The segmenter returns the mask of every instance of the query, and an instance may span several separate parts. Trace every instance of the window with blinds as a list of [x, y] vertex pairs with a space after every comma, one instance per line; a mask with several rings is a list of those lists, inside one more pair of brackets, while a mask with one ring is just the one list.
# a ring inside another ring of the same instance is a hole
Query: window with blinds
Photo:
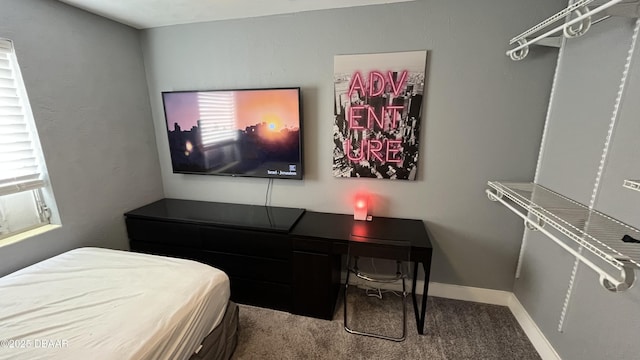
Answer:
[[209, 146], [228, 141], [237, 140], [237, 136], [235, 106], [235, 95], [231, 92], [213, 92], [209, 93], [201, 92], [198, 95], [198, 103], [200, 119], [199, 123], [202, 145]]
[[46, 170], [33, 117], [31, 111], [12, 41], [0, 38], [0, 239], [50, 222], [51, 212], [44, 200], [47, 183]]

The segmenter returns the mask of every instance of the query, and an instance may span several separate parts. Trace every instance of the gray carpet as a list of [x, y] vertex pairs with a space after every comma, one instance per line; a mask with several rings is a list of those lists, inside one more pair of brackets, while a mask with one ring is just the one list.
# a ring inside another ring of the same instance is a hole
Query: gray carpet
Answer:
[[[466, 359], [524, 359], [541, 359], [508, 308], [500, 306], [429, 297], [427, 307], [426, 334], [418, 336], [411, 302], [407, 300], [407, 340], [399, 343], [350, 334], [343, 329], [342, 308], [337, 309], [334, 320], [329, 321], [293, 315], [289, 313], [243, 305], [240, 305], [240, 317], [238, 346], [231, 359], [447, 359], [451, 360]], [[396, 336], [402, 331], [397, 317], [386, 317], [390, 311], [397, 311], [401, 308], [390, 309], [389, 305], [360, 305], [374, 299], [356, 294], [349, 292], [349, 299], [358, 302], [358, 312], [349, 321], [350, 326], [364, 326]], [[373, 325], [361, 321], [361, 315], [366, 317]], [[385, 304], [393, 295], [385, 294]], [[379, 322], [385, 322], [385, 326], [380, 327]]]

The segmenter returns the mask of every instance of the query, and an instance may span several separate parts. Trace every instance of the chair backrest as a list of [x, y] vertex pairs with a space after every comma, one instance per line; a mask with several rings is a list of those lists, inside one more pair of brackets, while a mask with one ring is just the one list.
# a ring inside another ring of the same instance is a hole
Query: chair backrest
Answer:
[[351, 235], [348, 245], [348, 255], [351, 256], [406, 261], [410, 261], [411, 243], [405, 240], [393, 240]]

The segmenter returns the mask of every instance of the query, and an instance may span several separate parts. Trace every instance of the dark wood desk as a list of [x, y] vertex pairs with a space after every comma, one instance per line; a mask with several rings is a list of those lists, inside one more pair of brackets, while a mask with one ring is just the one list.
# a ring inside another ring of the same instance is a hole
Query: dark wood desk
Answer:
[[[409, 241], [411, 245], [410, 259], [414, 264], [412, 287], [412, 298], [418, 332], [424, 334], [429, 275], [432, 255], [432, 246], [424, 224], [421, 220], [375, 217], [371, 222], [354, 220], [352, 215], [313, 212], [307, 211], [289, 234], [293, 237], [294, 312], [328, 319], [332, 318], [340, 283], [340, 255], [346, 254], [349, 240], [355, 235], [361, 242], [363, 238], [372, 238], [390, 241]], [[420, 263], [425, 273], [422, 300], [419, 309], [416, 292], [416, 282]], [[297, 303], [306, 305], [296, 307]]]
[[[300, 209], [169, 199], [164, 199], [125, 213], [130, 246], [133, 251], [186, 258], [209, 264], [225, 271], [231, 279], [231, 298], [238, 303], [248, 304], [292, 312], [296, 314], [328, 319], [333, 317], [340, 288], [341, 258], [347, 251], [348, 241], [352, 235], [388, 240], [411, 241], [411, 259], [414, 263], [412, 299], [419, 333], [423, 335], [432, 248], [423, 221], [415, 220], [375, 217], [372, 222], [354, 221], [352, 215], [311, 212]], [[419, 264], [423, 267], [425, 278], [422, 301], [419, 309], [415, 290]]]

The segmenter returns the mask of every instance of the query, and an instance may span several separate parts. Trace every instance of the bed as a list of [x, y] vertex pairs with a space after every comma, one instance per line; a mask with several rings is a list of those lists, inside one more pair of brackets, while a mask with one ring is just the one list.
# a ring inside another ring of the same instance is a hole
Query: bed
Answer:
[[171, 359], [229, 359], [237, 342], [238, 307], [230, 299], [229, 279], [224, 272], [204, 264], [187, 260], [99, 248], [79, 248], [59, 255], [0, 278], [0, 359], [85, 359], [152, 360]]

